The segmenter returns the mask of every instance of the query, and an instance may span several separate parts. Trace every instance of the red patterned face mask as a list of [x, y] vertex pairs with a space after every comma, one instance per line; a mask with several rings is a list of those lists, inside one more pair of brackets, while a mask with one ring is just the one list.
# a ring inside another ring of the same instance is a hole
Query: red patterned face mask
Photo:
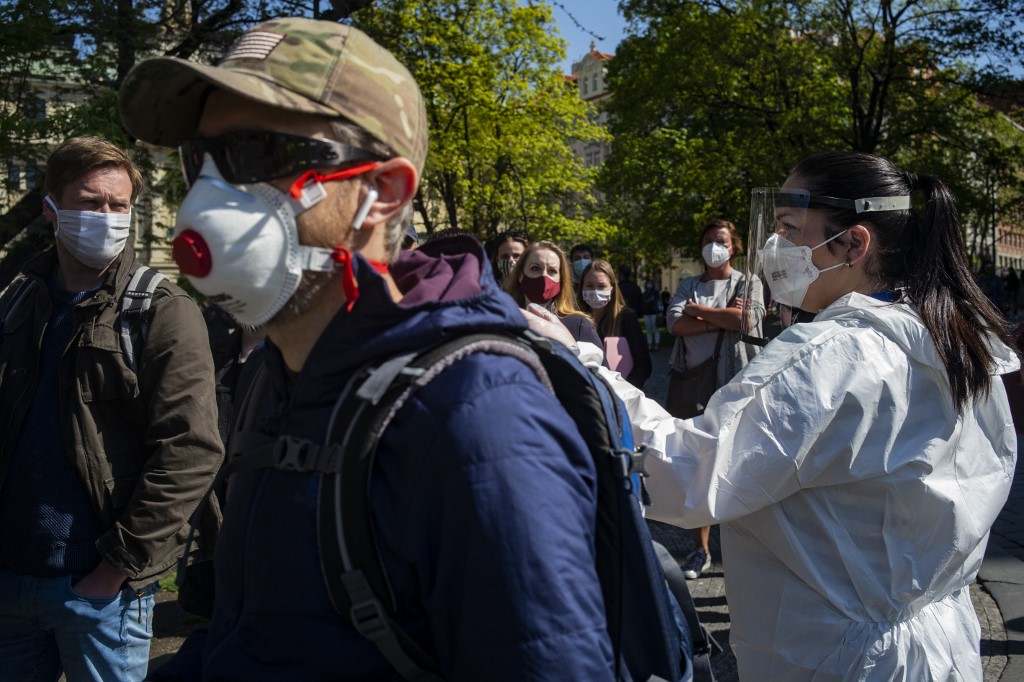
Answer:
[[561, 288], [560, 283], [547, 276], [533, 277], [524, 276], [519, 285], [520, 292], [531, 302], [539, 304], [547, 303], [559, 295]]

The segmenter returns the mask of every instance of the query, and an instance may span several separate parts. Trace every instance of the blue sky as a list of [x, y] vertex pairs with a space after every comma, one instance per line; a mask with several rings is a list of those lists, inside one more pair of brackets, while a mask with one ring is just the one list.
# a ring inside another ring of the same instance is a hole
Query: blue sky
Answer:
[[601, 51], [614, 53], [625, 32], [625, 21], [618, 12], [618, 0], [555, 0], [566, 9], [564, 10], [553, 2], [554, 17], [562, 37], [567, 41], [567, 56], [563, 64], [564, 73], [570, 73], [572, 62], [577, 61], [585, 54], [594, 38], [576, 26], [565, 10], [573, 16], [582, 26], [605, 39], [597, 42], [597, 48]]

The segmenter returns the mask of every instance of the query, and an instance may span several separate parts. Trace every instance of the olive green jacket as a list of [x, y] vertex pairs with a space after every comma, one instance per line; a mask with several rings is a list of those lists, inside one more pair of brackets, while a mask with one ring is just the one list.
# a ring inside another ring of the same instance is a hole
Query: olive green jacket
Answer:
[[[128, 366], [120, 345], [117, 320], [118, 303], [137, 264], [129, 247], [108, 271], [99, 291], [73, 308], [74, 334], [62, 357], [58, 377], [59, 410], [65, 449], [89, 494], [104, 531], [96, 543], [100, 556], [129, 575], [129, 585], [135, 590], [170, 571], [181, 553], [190, 517], [223, 461], [223, 448], [217, 427], [214, 371], [206, 327], [197, 304], [178, 287], [165, 279], [156, 289], [148, 315], [148, 333], [136, 351], [136, 371]], [[54, 248], [29, 262], [0, 298], [0, 487], [8, 471], [8, 462], [36, 391], [39, 353], [51, 306], [46, 280], [57, 266]], [[12, 300], [23, 286], [29, 286], [18, 304], [12, 307]]]

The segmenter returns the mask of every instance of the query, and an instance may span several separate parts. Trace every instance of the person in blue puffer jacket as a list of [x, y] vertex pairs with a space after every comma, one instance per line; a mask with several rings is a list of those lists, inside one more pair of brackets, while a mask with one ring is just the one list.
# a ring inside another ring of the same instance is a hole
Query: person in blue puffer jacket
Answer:
[[[155, 144], [179, 145], [189, 190], [177, 218], [174, 258], [195, 287], [247, 325], [267, 327], [264, 376], [251, 402], [250, 428], [271, 439], [283, 435], [322, 443], [333, 406], [354, 371], [368, 361], [421, 350], [475, 330], [519, 332], [527, 323], [513, 300], [498, 288], [479, 242], [469, 237], [448, 237], [396, 255], [426, 156], [426, 124], [422, 98], [410, 74], [392, 56], [354, 28], [331, 22], [284, 18], [262, 24], [241, 39], [217, 68], [166, 59], [142, 61], [127, 79], [121, 95], [122, 118], [135, 136]], [[612, 680], [614, 670], [602, 595], [595, 569], [596, 483], [592, 459], [572, 419], [527, 365], [509, 356], [480, 353], [458, 360], [402, 406], [380, 441], [369, 498], [376, 542], [396, 596], [399, 625], [435, 660], [445, 680]], [[208, 630], [190, 639], [175, 662], [180, 678], [212, 680], [385, 680], [397, 677], [381, 653], [332, 608], [317, 547], [317, 473], [243, 468], [229, 478], [216, 559], [216, 603]]]

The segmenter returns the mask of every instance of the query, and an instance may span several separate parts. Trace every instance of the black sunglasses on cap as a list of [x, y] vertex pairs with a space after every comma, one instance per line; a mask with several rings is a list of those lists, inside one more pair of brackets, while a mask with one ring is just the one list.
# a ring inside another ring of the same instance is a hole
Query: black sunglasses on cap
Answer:
[[357, 161], [383, 161], [379, 155], [357, 147], [328, 140], [311, 138], [269, 131], [235, 131], [215, 137], [198, 138], [182, 143], [178, 149], [187, 186], [191, 186], [199, 176], [206, 153], [211, 156], [224, 180], [232, 184], [248, 184], [267, 181], [290, 176], [315, 168], [338, 167]]

